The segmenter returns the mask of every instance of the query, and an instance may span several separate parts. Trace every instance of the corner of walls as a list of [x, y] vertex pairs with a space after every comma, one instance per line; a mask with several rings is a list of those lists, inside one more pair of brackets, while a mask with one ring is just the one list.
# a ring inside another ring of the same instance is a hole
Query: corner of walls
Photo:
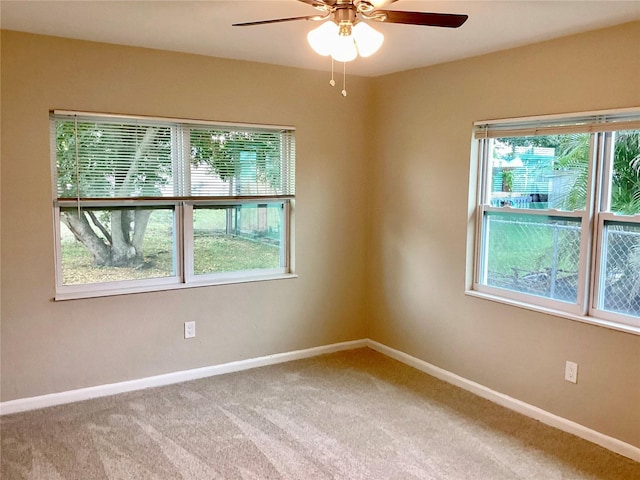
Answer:
[[[640, 375], [640, 337], [464, 295], [468, 269], [470, 150], [472, 123], [478, 120], [640, 106], [640, 58], [637, 54], [640, 25], [638, 21], [448, 63], [379, 77], [373, 80], [375, 149], [372, 154], [373, 167], [367, 296], [370, 320], [369, 338], [478, 383], [640, 448]], [[563, 380], [564, 361], [576, 360], [590, 372], [576, 388]]]

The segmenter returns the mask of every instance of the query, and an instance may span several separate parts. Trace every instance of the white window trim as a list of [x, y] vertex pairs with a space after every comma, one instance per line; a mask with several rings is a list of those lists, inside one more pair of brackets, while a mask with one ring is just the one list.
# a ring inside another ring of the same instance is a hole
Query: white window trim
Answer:
[[[476, 265], [474, 272], [473, 290], [486, 293], [493, 296], [502, 296], [520, 303], [531, 303], [538, 304], [544, 308], [554, 309], [567, 312], [574, 315], [584, 315], [586, 309], [584, 288], [581, 284], [577, 294], [577, 301], [576, 305], [549, 298], [540, 297], [520, 292], [490, 286], [482, 283], [480, 263], [484, 260], [478, 255], [476, 259]], [[557, 210], [527, 210], [508, 207], [492, 207], [481, 204], [478, 209], [478, 217], [477, 221], [482, 230], [481, 235], [484, 230], [481, 224], [485, 221], [485, 212], [510, 213], [515, 213], [534, 216], [553, 216], [558, 218], [581, 219], [581, 226], [587, 221], [587, 215], [583, 212], [561, 212]], [[582, 229], [581, 233], [582, 237], [579, 266], [579, 274], [584, 276], [587, 266], [587, 245], [586, 241], [590, 234], [587, 229]], [[486, 249], [482, 248], [484, 237], [478, 237], [478, 253], [484, 251], [488, 253]]]
[[246, 275], [234, 277], [231, 275], [214, 280], [202, 281], [196, 281], [189, 283], [172, 283], [138, 286], [132, 286], [126, 287], [121, 284], [124, 282], [116, 282], [97, 284], [93, 284], [103, 287], [99, 289], [88, 289], [73, 291], [57, 292], [54, 298], [55, 301], [62, 301], [113, 296], [145, 293], [152, 292], [175, 290], [215, 286], [279, 280], [298, 278], [297, 273], [273, 274], [266, 274], [262, 273], [251, 276]]
[[[627, 216], [601, 211], [609, 207], [598, 202], [602, 199], [608, 199], [608, 184], [604, 175], [610, 175], [613, 161], [611, 135], [603, 132], [633, 129], [640, 129], [640, 108], [631, 108], [574, 114], [552, 115], [512, 119], [474, 122], [474, 146], [472, 150], [472, 163], [471, 185], [475, 190], [475, 195], [470, 194], [470, 212], [475, 212], [469, 217], [476, 225], [468, 231], [474, 236], [471, 240], [473, 248], [469, 248], [466, 295], [484, 299], [625, 332], [640, 335], [640, 318], [633, 316], [598, 309], [597, 305], [601, 275], [604, 222], [612, 220], [640, 224], [640, 215]], [[534, 215], [581, 218], [582, 226], [579, 268], [580, 281], [576, 305], [481, 284], [481, 260], [485, 213], [493, 211], [505, 213], [509, 212]], [[587, 199], [587, 207], [584, 211], [568, 212], [550, 209], [540, 210], [521, 209], [509, 207], [492, 207], [486, 203], [487, 180], [488, 137], [541, 135], [545, 134], [564, 133], [577, 131], [596, 132], [597, 145], [592, 134]], [[585, 120], [585, 126], [578, 128], [565, 127], [562, 123], [580, 118]], [[543, 128], [531, 126], [536, 123], [545, 125], [557, 120], [556, 127]], [[503, 126], [502, 130], [496, 129], [492, 135], [486, 134], [490, 126]], [[598, 120], [592, 126], [586, 124], [594, 118]], [[601, 161], [598, 165], [594, 163], [598, 154]], [[607, 124], [608, 117], [616, 119]]]
[[[262, 201], [254, 201], [240, 200], [233, 202], [215, 200], [209, 201], [195, 200], [184, 202], [182, 210], [184, 217], [183, 225], [184, 263], [184, 283], [201, 285], [208, 284], [237, 283], [245, 278], [268, 277], [274, 277], [278, 278], [290, 274], [289, 242], [285, 240], [290, 238], [289, 216], [290, 206], [290, 200], [275, 201], [267, 197]], [[207, 206], [212, 205], [232, 206], [245, 204], [282, 204], [283, 212], [281, 238], [283, 246], [283, 264], [280, 268], [248, 270], [218, 273], [194, 274], [194, 254], [192, 238], [193, 238], [193, 207], [197, 205]]]
[[[600, 241], [598, 247], [598, 251], [595, 256], [595, 262], [594, 273], [591, 278], [592, 284], [592, 300], [590, 303], [589, 315], [594, 317], [603, 319], [612, 322], [620, 322], [620, 316], [629, 317], [624, 315], [598, 308], [599, 298], [601, 291], [602, 272], [601, 271], [603, 263], [601, 260], [605, 257], [605, 252], [601, 251], [606, 247], [605, 241]], [[598, 215], [596, 231], [597, 236], [602, 239], [605, 232], [605, 223], [610, 221], [623, 223], [636, 224], [640, 227], [640, 214], [634, 215], [623, 215], [607, 212], [603, 212]], [[640, 318], [637, 323], [640, 329]]]
[[[57, 198], [55, 134], [51, 133], [51, 145], [54, 243], [55, 253], [55, 301], [102, 297], [210, 286], [298, 278], [292, 269], [292, 257], [294, 237], [291, 227], [292, 210], [296, 195], [249, 196], [239, 197], [186, 197], [98, 199]], [[131, 205], [172, 208], [174, 212], [174, 243], [176, 267], [174, 275], [166, 277], [71, 285], [63, 285], [60, 226], [62, 207], [125, 207]], [[282, 204], [283, 211], [281, 235], [283, 266], [279, 268], [235, 271], [198, 275], [193, 274], [193, 236], [192, 213], [193, 205], [239, 205]], [[54, 110], [51, 114], [95, 118], [105, 121], [112, 119], [156, 121], [164, 124], [177, 123], [176, 129], [172, 134], [194, 126], [204, 127], [241, 128], [296, 131], [294, 127], [269, 125], [248, 124], [123, 115], [101, 114], [60, 110]], [[182, 140], [185, 136], [181, 134], [174, 138], [176, 146], [173, 157], [175, 173], [174, 182], [180, 182], [180, 192], [189, 181], [189, 147]], [[288, 156], [284, 180], [290, 182]], [[176, 155], [177, 149], [182, 150], [182, 155]], [[288, 149], [284, 154], [289, 155]]]
[[607, 328], [614, 330], [637, 335], [640, 335], [640, 327], [617, 322], [618, 321], [582, 315], [577, 315], [555, 309], [507, 298], [502, 295], [496, 295], [467, 288], [464, 292], [465, 295], [495, 302], [524, 309], [531, 311], [589, 324]]

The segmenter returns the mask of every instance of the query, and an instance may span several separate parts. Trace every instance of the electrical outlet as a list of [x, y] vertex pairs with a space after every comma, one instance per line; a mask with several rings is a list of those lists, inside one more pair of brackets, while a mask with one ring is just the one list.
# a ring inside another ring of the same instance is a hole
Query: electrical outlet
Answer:
[[577, 383], [578, 368], [578, 364], [570, 361], [566, 361], [565, 372], [565, 380], [569, 382], [576, 383]]
[[195, 337], [196, 333], [195, 330], [195, 321], [184, 322], [184, 338], [186, 339]]

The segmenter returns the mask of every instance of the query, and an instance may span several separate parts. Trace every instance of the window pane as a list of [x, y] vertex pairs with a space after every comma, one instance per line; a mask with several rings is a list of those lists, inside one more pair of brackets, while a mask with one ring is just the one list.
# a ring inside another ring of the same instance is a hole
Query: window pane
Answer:
[[259, 204], [223, 206], [196, 206], [193, 211], [194, 251], [194, 271], [195, 275], [260, 269], [275, 269], [284, 267], [284, 260], [282, 236], [283, 232], [283, 203]]
[[127, 280], [148, 279], [174, 276], [176, 272], [175, 235], [174, 212], [173, 208], [82, 208], [79, 213], [77, 207], [60, 209], [60, 234], [62, 281], [63, 285], [89, 284]]
[[482, 273], [486, 285], [573, 303], [577, 302], [577, 289], [581, 231], [579, 219], [570, 219], [554, 217], [486, 212], [485, 219], [484, 258]]
[[536, 136], [493, 139], [490, 144], [490, 162], [487, 172], [488, 176], [489, 203], [493, 206], [507, 206], [530, 209], [551, 208], [565, 210], [582, 210], [586, 207], [590, 138], [589, 133], [568, 135]]
[[614, 146], [614, 159], [613, 166], [610, 205], [610, 211], [627, 215], [640, 214], [640, 130], [632, 130], [616, 132]]
[[616, 222], [606, 222], [604, 229], [604, 253], [600, 292], [600, 308], [614, 312], [637, 316], [640, 316], [640, 225]]

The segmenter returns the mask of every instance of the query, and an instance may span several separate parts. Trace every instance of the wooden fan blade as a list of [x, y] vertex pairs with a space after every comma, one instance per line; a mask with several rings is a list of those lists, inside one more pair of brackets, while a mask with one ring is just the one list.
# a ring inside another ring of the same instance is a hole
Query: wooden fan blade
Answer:
[[396, 11], [376, 10], [375, 14], [385, 14], [377, 20], [387, 23], [395, 23], [416, 25], [442, 27], [455, 28], [460, 27], [468, 19], [468, 15], [456, 14], [428, 13], [426, 12], [414, 12]]
[[319, 18], [317, 15], [310, 15], [312, 16], [295, 17], [275, 19], [258, 21], [240, 23], [232, 24], [232, 26], [249, 26], [269, 24], [300, 20], [311, 20]]
[[300, 2], [311, 5], [312, 6], [323, 6], [327, 5], [331, 6], [335, 5], [337, 0], [297, 0]]

